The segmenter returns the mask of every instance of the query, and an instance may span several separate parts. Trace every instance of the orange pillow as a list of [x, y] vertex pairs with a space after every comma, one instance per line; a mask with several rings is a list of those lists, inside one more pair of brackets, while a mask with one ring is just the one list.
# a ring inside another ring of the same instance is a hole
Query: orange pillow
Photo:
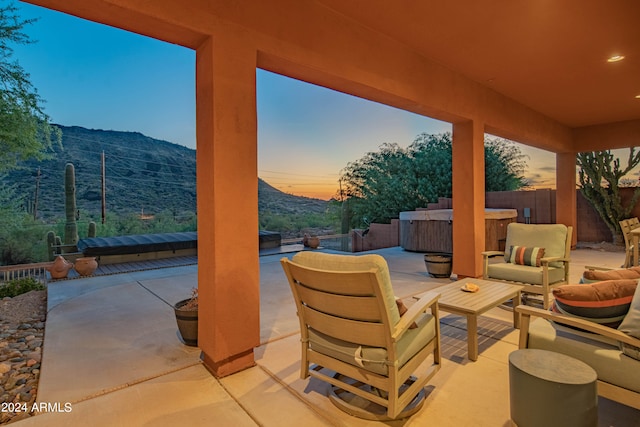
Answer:
[[640, 278], [640, 267], [630, 267], [632, 268], [609, 270], [586, 270], [583, 274], [583, 278], [590, 280], [604, 281], [605, 280], [628, 279], [636, 279]]
[[617, 328], [628, 312], [636, 289], [638, 285], [638, 279], [621, 279], [596, 282], [591, 284], [573, 284], [560, 286], [552, 291], [555, 298], [551, 311], [581, 318], [613, 328]]

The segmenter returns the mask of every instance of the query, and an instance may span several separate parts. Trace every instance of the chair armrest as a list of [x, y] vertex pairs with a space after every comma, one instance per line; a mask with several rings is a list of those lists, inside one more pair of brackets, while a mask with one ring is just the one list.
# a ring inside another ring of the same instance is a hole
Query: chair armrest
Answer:
[[502, 251], [485, 251], [481, 253], [484, 258], [492, 258], [498, 256], [504, 256], [506, 252]]
[[523, 305], [519, 305], [515, 310], [522, 315], [521, 324], [526, 323], [526, 331], [521, 328], [521, 334], [528, 333], [528, 328], [529, 322], [523, 320], [531, 316], [544, 318], [564, 325], [576, 327], [586, 331], [635, 346], [640, 347], [640, 340], [615, 329], [586, 320], [555, 313], [542, 309]]
[[490, 278], [488, 274], [488, 269], [490, 261], [489, 262], [490, 258], [492, 258], [500, 256], [504, 256], [505, 252], [503, 251], [484, 251], [481, 253], [483, 257], [483, 264], [482, 262], [483, 268], [483, 279], [488, 279]]
[[609, 271], [613, 270], [616, 268], [597, 266], [592, 266], [588, 265], [590, 266], [585, 266], [585, 270], [594, 270]]
[[[437, 302], [441, 294], [434, 290], [426, 293], [410, 307], [408, 309], [401, 318], [399, 322], [395, 325], [395, 329], [392, 335], [393, 340], [398, 340], [409, 328], [417, 318], [421, 314], [427, 310], [430, 306], [437, 313]], [[436, 321], [440, 321], [437, 318]]]

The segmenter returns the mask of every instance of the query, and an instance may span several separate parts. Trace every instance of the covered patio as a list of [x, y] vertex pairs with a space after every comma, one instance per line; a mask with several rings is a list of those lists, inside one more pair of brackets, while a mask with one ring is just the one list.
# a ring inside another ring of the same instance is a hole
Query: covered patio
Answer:
[[[640, 136], [640, 105], [637, 77], [640, 73], [640, 30], [635, 19], [640, 15], [640, 4], [632, 0], [541, 2], [426, 2], [397, 5], [381, 0], [353, 1], [331, 0], [215, 1], [55, 0], [29, 0], [36, 4], [196, 50], [198, 232], [200, 265], [197, 274], [201, 308], [199, 339], [205, 365], [219, 378], [251, 367], [259, 360], [261, 300], [258, 251], [257, 134], [255, 71], [260, 68], [452, 123], [453, 127], [453, 208], [457, 213], [453, 231], [454, 249], [454, 272], [463, 277], [481, 275], [480, 253], [484, 245], [484, 134], [489, 133], [556, 153], [557, 163], [557, 222], [576, 226], [576, 152], [633, 146]], [[238, 301], [242, 301], [243, 318], [237, 318]]]
[[[295, 305], [278, 259], [294, 254], [275, 254], [260, 257], [261, 284], [261, 313], [260, 344], [256, 349], [256, 366], [219, 380], [212, 377], [201, 360], [199, 349], [180, 343], [172, 308], [168, 305], [183, 298], [197, 281], [197, 265], [186, 266], [59, 281], [49, 284], [49, 306], [41, 377], [36, 401], [70, 403], [71, 412], [41, 413], [20, 422], [20, 426], [37, 425], [57, 426], [80, 425], [108, 426], [119, 425], [151, 425], [316, 426], [413, 425], [497, 427], [509, 425], [509, 391], [508, 354], [517, 349], [518, 331], [512, 328], [510, 311], [496, 307], [480, 318], [480, 353], [477, 362], [468, 361], [465, 322], [458, 316], [442, 313], [443, 366], [427, 388], [428, 395], [424, 408], [411, 419], [389, 423], [375, 423], [350, 416], [332, 405], [326, 395], [326, 383], [299, 379], [300, 345]], [[450, 279], [433, 279], [427, 275], [422, 255], [397, 248], [377, 250], [389, 263], [395, 293], [410, 306], [412, 296], [448, 283]], [[572, 252], [572, 282], [578, 281], [584, 265], [617, 266], [623, 258], [623, 253], [581, 249]], [[637, 410], [599, 398], [599, 426], [634, 426], [640, 415]], [[243, 303], [240, 299], [234, 307], [239, 322], [243, 317]]]

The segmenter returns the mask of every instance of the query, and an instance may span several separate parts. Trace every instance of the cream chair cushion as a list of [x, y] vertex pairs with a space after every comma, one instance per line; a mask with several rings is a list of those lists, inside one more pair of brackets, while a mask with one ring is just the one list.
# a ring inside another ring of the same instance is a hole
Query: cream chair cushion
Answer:
[[[490, 264], [487, 268], [487, 270], [489, 277], [504, 280], [527, 283], [538, 285], [543, 285], [543, 267], [538, 267], [526, 266], [509, 263], [497, 263], [495, 264]], [[556, 267], [549, 267], [548, 271], [549, 277], [549, 283], [553, 283], [564, 280], [564, 269]]]
[[295, 255], [292, 259], [293, 262], [311, 268], [328, 271], [362, 271], [375, 270], [380, 273], [382, 283], [381, 284], [384, 296], [384, 301], [387, 308], [390, 313], [390, 319], [393, 325], [397, 324], [401, 318], [396, 304], [387, 263], [383, 257], [375, 254], [359, 255], [338, 255], [319, 252], [303, 251]]
[[640, 362], [623, 354], [618, 346], [618, 342], [598, 335], [581, 332], [551, 323], [545, 319], [536, 319], [530, 324], [528, 348], [542, 349], [562, 353], [573, 357], [586, 363], [596, 371], [599, 380], [640, 393]]
[[[564, 224], [536, 224], [534, 228], [530, 224], [510, 223], [507, 230], [507, 237], [505, 245], [505, 262], [509, 262], [511, 254], [511, 247], [515, 246], [536, 247], [545, 249], [545, 257], [564, 257], [566, 240], [568, 229]], [[562, 267], [562, 263], [551, 263], [556, 267]]]

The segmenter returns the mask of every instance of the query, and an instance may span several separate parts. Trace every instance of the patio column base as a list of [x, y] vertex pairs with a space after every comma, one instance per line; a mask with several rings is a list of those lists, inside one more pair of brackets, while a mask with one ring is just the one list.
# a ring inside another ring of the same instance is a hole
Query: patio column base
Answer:
[[256, 365], [254, 358], [254, 353], [253, 348], [243, 353], [238, 354], [217, 362], [212, 359], [202, 351], [201, 358], [206, 368], [218, 379], [241, 371], [247, 369]]

